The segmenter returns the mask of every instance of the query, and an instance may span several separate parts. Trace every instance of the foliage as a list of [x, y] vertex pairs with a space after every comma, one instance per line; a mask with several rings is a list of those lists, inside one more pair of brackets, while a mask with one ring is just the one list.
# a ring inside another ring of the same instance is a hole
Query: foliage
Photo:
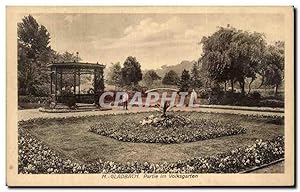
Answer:
[[200, 89], [202, 90], [199, 90], [198, 94], [200, 98], [207, 99], [208, 99], [209, 95], [209, 91], [205, 89]]
[[154, 70], [150, 70], [146, 72], [143, 76], [143, 80], [146, 86], [149, 88], [153, 85], [154, 81], [160, 80], [161, 78]]
[[39, 24], [30, 14], [22, 19], [22, 23], [18, 23], [18, 27], [17, 32], [18, 36], [17, 40], [18, 46], [18, 88], [19, 94], [24, 95], [47, 95], [50, 90], [39, 88], [42, 86], [49, 83], [49, 75], [45, 72], [47, 69], [47, 65], [50, 61], [52, 53], [52, 50], [49, 44], [50, 42], [50, 35], [47, 30], [45, 26]]
[[18, 102], [21, 103], [47, 103], [49, 99], [49, 97], [35, 97], [31, 95], [27, 95], [25, 96], [19, 95], [18, 98]]
[[261, 94], [259, 92], [255, 91], [252, 93], [250, 93], [249, 97], [253, 98], [254, 100], [259, 101], [261, 98]]
[[259, 106], [263, 107], [267, 107], [280, 108], [284, 108], [284, 101], [273, 99], [264, 99], [266, 100], [262, 100], [259, 102]]
[[54, 51], [53, 56], [53, 61], [56, 62], [77, 62], [82, 60], [79, 56], [77, 57], [78, 56], [74, 53], [71, 53], [67, 51], [61, 54], [61, 53]]
[[142, 75], [141, 66], [139, 62], [137, 61], [135, 57], [129, 56], [125, 61], [123, 65], [123, 68], [121, 69], [122, 79], [124, 85], [134, 85], [138, 84], [139, 81], [142, 80]]
[[189, 73], [190, 72], [184, 69], [182, 73], [180, 81], [178, 83], [179, 90], [183, 92], [186, 91], [188, 91], [190, 87], [191, 83], [191, 78]]
[[112, 63], [112, 64], [109, 69], [109, 71], [107, 75], [107, 83], [111, 85], [115, 85], [115, 87], [117, 87], [121, 86], [122, 82], [122, 77], [121, 66], [119, 62], [115, 63]]
[[278, 92], [278, 88], [281, 84], [284, 78], [284, 42], [280, 41], [279, 41], [274, 44], [276, 45], [269, 45], [265, 54], [264, 61], [261, 65], [260, 69], [260, 73], [262, 77], [262, 85], [270, 86], [274, 86], [275, 90], [274, 91], [275, 96]]
[[198, 88], [202, 87], [203, 83], [202, 84], [202, 79], [200, 74], [200, 70], [199, 63], [196, 62], [195, 61], [191, 70], [191, 87], [194, 88]]
[[167, 72], [163, 78], [162, 83], [165, 85], [177, 85], [178, 81], [179, 81], [179, 77], [175, 71], [171, 70]]
[[203, 45], [203, 52], [201, 60], [203, 66], [207, 71], [209, 75], [209, 78], [217, 82], [231, 81], [232, 86], [236, 82], [238, 82], [241, 89], [243, 95], [245, 91], [245, 78], [251, 78], [252, 82], [256, 79], [256, 75], [258, 71], [258, 66], [261, 64], [266, 44], [263, 34], [258, 33], [256, 32], [252, 33], [245, 31], [234, 29], [236, 28], [229, 27], [225, 28], [221, 27], [219, 30], [208, 37], [203, 37], [201, 41]]
[[[73, 53], [65, 52], [62, 54], [57, 52], [51, 48], [50, 43], [50, 35], [45, 26], [39, 25], [35, 19], [30, 15], [23, 17], [22, 22], [18, 23], [18, 87], [19, 95], [46, 96], [50, 94], [50, 79], [47, 64], [51, 62], [69, 62], [78, 61], [82, 59]], [[73, 84], [73, 75], [64, 75], [63, 84]]]

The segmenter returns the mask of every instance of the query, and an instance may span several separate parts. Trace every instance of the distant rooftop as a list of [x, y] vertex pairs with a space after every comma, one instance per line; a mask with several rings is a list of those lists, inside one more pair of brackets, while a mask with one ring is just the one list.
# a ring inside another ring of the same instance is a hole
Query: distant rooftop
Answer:
[[91, 69], [100, 68], [105, 68], [105, 65], [97, 63], [80, 62], [73, 61], [75, 62], [54, 62], [49, 64], [48, 67], [65, 68], [87, 68]]

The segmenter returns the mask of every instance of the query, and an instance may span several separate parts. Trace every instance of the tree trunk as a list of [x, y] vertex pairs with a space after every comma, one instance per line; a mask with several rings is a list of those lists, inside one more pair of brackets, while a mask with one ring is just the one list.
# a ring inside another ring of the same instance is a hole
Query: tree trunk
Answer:
[[248, 91], [247, 95], [249, 95], [251, 90], [251, 84], [253, 83], [254, 79], [252, 77], [250, 84], [249, 82]]
[[225, 93], [227, 90], [227, 81], [225, 81], [224, 86]]
[[240, 81], [239, 84], [240, 84], [241, 92], [242, 95], [245, 95], [245, 82], [244, 81]]
[[235, 81], [231, 80], [231, 92], [234, 93], [234, 82]]
[[279, 85], [277, 83], [274, 88], [274, 94], [276, 97], [278, 93], [278, 89]]

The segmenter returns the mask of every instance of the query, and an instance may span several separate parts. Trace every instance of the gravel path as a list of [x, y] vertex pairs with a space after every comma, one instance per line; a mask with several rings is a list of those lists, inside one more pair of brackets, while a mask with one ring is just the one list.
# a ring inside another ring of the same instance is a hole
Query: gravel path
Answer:
[[[112, 110], [104, 111], [89, 111], [85, 112], [63, 113], [49, 113], [41, 112], [37, 109], [18, 110], [18, 120], [26, 120], [36, 118], [40, 118], [42, 117], [47, 118], [68, 117], [94, 115], [113, 114], [113, 113], [117, 114], [124, 113], [140, 112], [153, 111], [158, 110], [155, 108], [145, 108], [133, 107], [128, 109], [130, 110], [126, 111], [121, 108], [123, 107], [113, 107]], [[209, 112], [216, 113], [225, 113], [234, 114], [253, 115], [274, 116], [278, 116], [283, 117], [285, 113], [279, 112], [268, 112], [260, 111], [246, 110], [228, 109], [206, 108], [189, 108], [186, 107], [182, 108], [175, 108], [171, 110], [178, 111], [176, 110], [187, 111]]]

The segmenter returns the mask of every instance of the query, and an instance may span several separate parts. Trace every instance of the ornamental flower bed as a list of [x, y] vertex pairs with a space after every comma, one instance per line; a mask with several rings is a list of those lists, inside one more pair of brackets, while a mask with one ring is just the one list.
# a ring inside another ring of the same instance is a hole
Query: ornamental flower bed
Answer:
[[74, 173], [78, 174], [95, 173], [237, 173], [251, 168], [269, 163], [284, 157], [284, 137], [280, 136], [268, 141], [257, 140], [254, 144], [247, 147], [241, 148], [207, 157], [202, 157], [184, 160], [171, 163], [165, 162], [157, 164], [146, 162], [139, 162], [135, 161], [124, 163], [118, 163], [111, 161], [106, 161], [98, 160], [94, 162], [86, 163], [77, 162], [67, 158], [63, 155], [48, 147], [42, 142], [36, 139], [25, 130], [26, 129], [19, 129], [18, 146], [18, 170], [20, 174], [70, 174]]
[[102, 121], [98, 123], [91, 126], [89, 130], [90, 131], [97, 134], [115, 139], [126, 142], [147, 143], [162, 143], [166, 144], [179, 143], [193, 142], [198, 141], [220, 137], [241, 134], [247, 132], [244, 128], [237, 124], [232, 122], [224, 122], [216, 120], [198, 119], [194, 120], [184, 117], [180, 115], [171, 115], [162, 118], [158, 116], [156, 117], [151, 114], [148, 118], [144, 119], [139, 122], [132, 120], [119, 120], [123, 122], [116, 123], [116, 122], [102, 120]]

